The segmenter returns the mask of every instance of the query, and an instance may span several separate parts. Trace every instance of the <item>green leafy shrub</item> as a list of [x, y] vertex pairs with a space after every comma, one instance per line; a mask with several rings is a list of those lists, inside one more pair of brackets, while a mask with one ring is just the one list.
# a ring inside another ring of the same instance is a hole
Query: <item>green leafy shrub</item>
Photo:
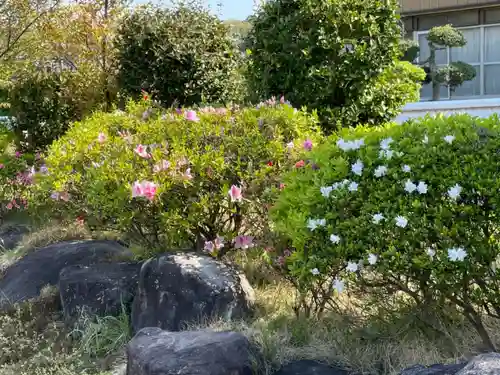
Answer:
[[[258, 13], [251, 18], [252, 27], [248, 36], [248, 47], [251, 51], [248, 78], [250, 87], [259, 99], [273, 95], [285, 95], [293, 105], [317, 110], [326, 129], [331, 130], [339, 126], [350, 126], [356, 124], [378, 123], [385, 119], [379, 115], [388, 110], [394, 113], [405, 101], [406, 95], [395, 100], [393, 96], [403, 94], [408, 87], [407, 82], [415, 74], [408, 69], [394, 68], [394, 64], [402, 53], [400, 44], [401, 31], [397, 14], [398, 1], [332, 0], [276, 0], [266, 2]], [[381, 73], [386, 76], [381, 80], [387, 80], [387, 69], [409, 74], [390, 84], [398, 89], [390, 94], [384, 86], [373, 84]], [[418, 90], [413, 84], [411, 97], [417, 95]], [[385, 101], [392, 106], [386, 108], [377, 106]], [[388, 95], [388, 100], [379, 100], [383, 95]], [[343, 116], [347, 111], [350, 116]]]
[[28, 151], [36, 151], [45, 149], [52, 141], [64, 134], [70, 122], [81, 119], [99, 104], [100, 98], [93, 92], [95, 81], [91, 79], [83, 72], [79, 71], [75, 72], [66, 71], [61, 73], [27, 72], [19, 76], [9, 90], [10, 113], [15, 119], [13, 130], [19, 139], [23, 139], [27, 141], [20, 145], [21, 149]]
[[500, 292], [497, 264], [500, 259], [498, 236], [500, 210], [498, 168], [500, 161], [500, 119], [496, 116], [486, 119], [473, 118], [464, 114], [448, 117], [427, 118], [400, 126], [392, 124], [376, 128], [361, 127], [343, 131], [312, 151], [311, 159], [318, 165], [318, 170], [296, 169], [290, 172], [284, 180], [285, 186], [272, 212], [276, 230], [289, 238], [293, 251], [278, 261], [287, 265], [287, 270], [302, 294], [302, 302], [312, 297], [316, 311], [321, 311], [329, 299], [351, 286], [386, 287], [405, 294], [422, 307], [438, 301], [454, 304], [475, 327], [489, 348], [494, 348], [481, 321], [481, 313], [499, 318]]
[[119, 28], [115, 43], [118, 50], [118, 60], [119, 70], [118, 79], [120, 87], [132, 97], [139, 98], [142, 89], [150, 92], [156, 100], [160, 101], [167, 107], [173, 105], [187, 106], [203, 103], [225, 103], [238, 98], [239, 94], [235, 92], [235, 83], [241, 88], [241, 78], [237, 70], [240, 64], [240, 53], [234, 43], [227, 26], [201, 6], [194, 3], [189, 4], [181, 3], [170, 9], [150, 6], [136, 9], [123, 20]]
[[32, 160], [31, 155], [23, 155], [20, 151], [15, 151], [15, 144], [14, 146], [15, 137], [12, 132], [4, 128], [0, 127], [0, 223], [8, 217], [11, 213], [25, 209], [27, 205], [26, 196], [27, 187], [31, 185], [33, 177], [33, 173], [29, 165]]
[[[304, 140], [307, 150], [320, 140], [320, 135], [315, 126], [315, 117], [271, 100], [267, 105], [239, 110], [203, 108], [196, 112], [192, 110], [165, 111], [161, 109], [148, 107], [149, 102], [129, 105], [128, 112], [107, 114], [98, 112], [85, 121], [74, 124], [66, 134], [49, 148], [47, 157], [48, 175], [41, 177], [36, 187], [34, 204], [38, 204], [41, 211], [74, 217], [83, 215], [88, 224], [129, 233], [134, 239], [151, 247], [171, 246], [205, 248], [218, 255], [233, 246], [245, 248], [252, 245], [253, 238], [263, 234], [267, 225], [267, 208], [274, 190], [280, 185], [279, 174], [300, 154]], [[220, 237], [224, 237], [226, 246], [220, 249]]]

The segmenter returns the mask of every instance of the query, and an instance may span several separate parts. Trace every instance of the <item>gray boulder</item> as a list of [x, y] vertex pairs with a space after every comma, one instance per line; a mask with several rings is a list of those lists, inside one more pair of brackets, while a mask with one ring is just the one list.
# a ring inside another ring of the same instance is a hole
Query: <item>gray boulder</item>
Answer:
[[46, 286], [57, 286], [61, 270], [67, 266], [76, 265], [90, 265], [103, 262], [112, 262], [118, 259], [123, 260], [132, 256], [128, 249], [113, 241], [66, 241], [38, 249], [28, 254], [6, 269], [3, 276], [0, 280], [0, 308], [16, 303], [26, 301], [38, 297], [42, 289]]
[[116, 316], [123, 312], [129, 314], [132, 302], [137, 289], [139, 272], [141, 267], [141, 263], [104, 263], [88, 266], [74, 266], [66, 267], [60, 272], [59, 281], [59, 289], [65, 320], [70, 323], [75, 320], [81, 312], [101, 316], [111, 315]]
[[455, 375], [459, 371], [465, 367], [467, 363], [462, 363], [458, 364], [451, 364], [447, 365], [443, 364], [437, 364], [429, 366], [417, 365], [413, 366], [402, 371], [399, 375]]
[[485, 353], [477, 356], [471, 359], [463, 369], [456, 373], [456, 375], [500, 375], [500, 353]]
[[130, 341], [127, 347], [127, 375], [252, 375], [252, 354], [250, 342], [241, 334], [233, 332], [190, 331], [180, 332], [169, 332], [156, 328], [144, 328]]
[[350, 373], [346, 370], [338, 367], [333, 367], [323, 363], [311, 360], [299, 360], [288, 363], [284, 366], [277, 372], [273, 375], [346, 375]]
[[25, 234], [29, 233], [29, 227], [25, 225], [19, 224], [5, 224], [0, 227], [0, 251], [5, 250], [10, 250], [15, 248], [20, 242]]
[[198, 322], [204, 318], [213, 318], [236, 319], [241, 318], [251, 311], [255, 298], [253, 290], [244, 275], [231, 267], [210, 257], [194, 254], [170, 254], [156, 257], [145, 262], [142, 267], [140, 274], [138, 291], [135, 297], [132, 309], [132, 326], [135, 333], [145, 327], [157, 327], [171, 331], [178, 331], [187, 323]]

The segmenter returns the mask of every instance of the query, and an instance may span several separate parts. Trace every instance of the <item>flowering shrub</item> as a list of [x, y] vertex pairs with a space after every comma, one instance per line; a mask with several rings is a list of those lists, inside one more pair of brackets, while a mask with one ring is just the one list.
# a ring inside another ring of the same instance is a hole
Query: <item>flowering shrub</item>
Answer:
[[18, 151], [15, 151], [14, 144], [14, 135], [4, 128], [0, 128], [0, 222], [6, 218], [10, 213], [27, 208], [27, 187], [30, 186], [33, 180], [33, 170], [28, 166], [32, 159], [29, 155], [25, 155]]
[[274, 100], [255, 108], [241, 109], [209, 108], [169, 111], [150, 107], [147, 96], [141, 104], [129, 104], [128, 113], [120, 112], [108, 114], [99, 112], [85, 121], [74, 124], [67, 134], [49, 148], [47, 158], [48, 174], [40, 179], [35, 192], [41, 211], [84, 218], [88, 224], [127, 232], [137, 240], [152, 246], [193, 246], [219, 256], [230, 248], [248, 248], [254, 245], [267, 227], [267, 208], [273, 192], [280, 186], [279, 175], [282, 170], [293, 164], [303, 152], [308, 153], [320, 139], [314, 117]]
[[288, 237], [293, 250], [277, 261], [286, 264], [289, 275], [294, 279], [304, 299], [312, 297], [318, 310], [324, 308], [327, 300], [355, 286], [377, 287], [388, 286], [409, 296], [423, 307], [438, 299], [444, 299], [458, 307], [475, 326], [488, 346], [493, 347], [481, 322], [480, 312], [500, 318], [500, 279], [496, 272], [499, 259], [498, 222], [500, 211], [498, 167], [500, 163], [500, 121], [498, 117], [479, 119], [461, 115], [447, 118], [427, 118], [400, 126], [392, 124], [379, 128], [361, 128], [343, 131], [312, 151], [311, 159], [318, 165], [317, 169], [294, 169], [283, 179], [287, 187], [281, 193], [272, 213], [276, 231]]

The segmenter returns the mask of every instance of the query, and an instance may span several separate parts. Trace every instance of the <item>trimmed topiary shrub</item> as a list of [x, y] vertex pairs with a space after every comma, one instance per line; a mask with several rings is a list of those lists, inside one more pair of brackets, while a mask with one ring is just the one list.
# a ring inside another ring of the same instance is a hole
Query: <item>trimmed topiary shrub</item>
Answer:
[[500, 314], [500, 286], [497, 272], [500, 250], [498, 238], [500, 208], [498, 168], [500, 164], [500, 119], [496, 116], [486, 119], [473, 118], [465, 114], [448, 117], [427, 118], [400, 126], [392, 124], [377, 128], [362, 127], [343, 131], [312, 151], [311, 159], [319, 166], [316, 170], [295, 168], [284, 180], [286, 187], [281, 193], [272, 213], [276, 231], [289, 239], [292, 250], [278, 259], [301, 292], [303, 301], [313, 302], [313, 310], [322, 311], [328, 301], [344, 291], [359, 285], [366, 287], [389, 287], [394, 291], [404, 293], [420, 306], [429, 306], [439, 299], [455, 305], [476, 328], [488, 347], [495, 348], [482, 324], [481, 314], [485, 313], [498, 318]]
[[128, 94], [137, 99], [141, 94], [141, 90], [146, 90], [157, 100], [168, 107], [174, 104], [182, 106], [196, 105], [200, 103], [226, 103], [234, 100], [239, 101], [243, 92], [243, 87], [238, 69], [242, 62], [237, 48], [229, 32], [229, 28], [195, 1], [189, 4], [176, 2], [175, 7], [166, 9], [158, 7], [149, 6], [136, 9], [121, 22], [115, 42], [118, 52], [117, 56], [119, 68], [118, 80], [121, 88]]
[[71, 127], [67, 134], [49, 148], [46, 160], [49, 174], [40, 177], [36, 189], [34, 203], [40, 211], [72, 217], [82, 216], [89, 225], [126, 232], [136, 241], [155, 249], [164, 246], [203, 248], [212, 254], [220, 256], [229, 248], [249, 248], [266, 232], [268, 204], [274, 191], [280, 186], [279, 175], [304, 148], [308, 150], [321, 139], [314, 117], [273, 100], [256, 108], [241, 109], [203, 108], [198, 111], [188, 110], [167, 111], [149, 106], [150, 101], [130, 105], [127, 113], [96, 113], [90, 118]]
[[[264, 3], [258, 13], [251, 18], [252, 27], [248, 36], [247, 45], [251, 52], [249, 58], [248, 79], [251, 90], [255, 92], [258, 100], [274, 95], [285, 95], [293, 105], [317, 110], [325, 129], [331, 131], [338, 127], [360, 124], [378, 124], [387, 120], [387, 115], [382, 114], [397, 112], [404, 103], [418, 95], [419, 86], [414, 83], [409, 87], [407, 82], [415, 81], [415, 70], [395, 68], [394, 64], [402, 54], [401, 41], [401, 30], [397, 13], [399, 6], [396, 0], [380, 1], [348, 0], [273, 0]], [[385, 86], [375, 84], [382, 73], [386, 82], [390, 78], [390, 85], [396, 90], [387, 90]], [[397, 79], [390, 73], [396, 69], [401, 76]], [[407, 90], [411, 88], [410, 95]]]

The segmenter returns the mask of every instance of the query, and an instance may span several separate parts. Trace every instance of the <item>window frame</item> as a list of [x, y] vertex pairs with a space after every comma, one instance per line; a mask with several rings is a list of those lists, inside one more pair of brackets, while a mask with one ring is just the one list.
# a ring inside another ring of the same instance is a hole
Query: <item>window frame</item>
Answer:
[[[440, 98], [440, 100], [460, 100], [480, 98], [496, 98], [500, 97], [500, 94], [485, 94], [485, 66], [500, 65], [500, 61], [485, 62], [485, 29], [492, 27], [500, 27], [500, 23], [494, 23], [494, 24], [472, 25], [474, 26], [455, 27], [459, 30], [478, 29], [480, 30], [480, 61], [476, 63], [468, 63], [475, 67], [479, 66], [480, 77], [479, 81], [480, 91], [479, 95], [452, 97], [450, 88], [448, 86], [448, 96], [444, 98]], [[421, 35], [425, 35], [429, 33], [430, 29], [429, 30], [413, 31], [413, 40], [419, 43], [419, 38]], [[447, 62], [449, 65], [451, 57], [450, 48], [447, 47]], [[421, 101], [429, 101], [433, 98], [429, 98], [421, 98]], [[417, 57], [417, 64], [419, 61], [420, 57]], [[437, 65], [443, 65], [442, 63]]]

